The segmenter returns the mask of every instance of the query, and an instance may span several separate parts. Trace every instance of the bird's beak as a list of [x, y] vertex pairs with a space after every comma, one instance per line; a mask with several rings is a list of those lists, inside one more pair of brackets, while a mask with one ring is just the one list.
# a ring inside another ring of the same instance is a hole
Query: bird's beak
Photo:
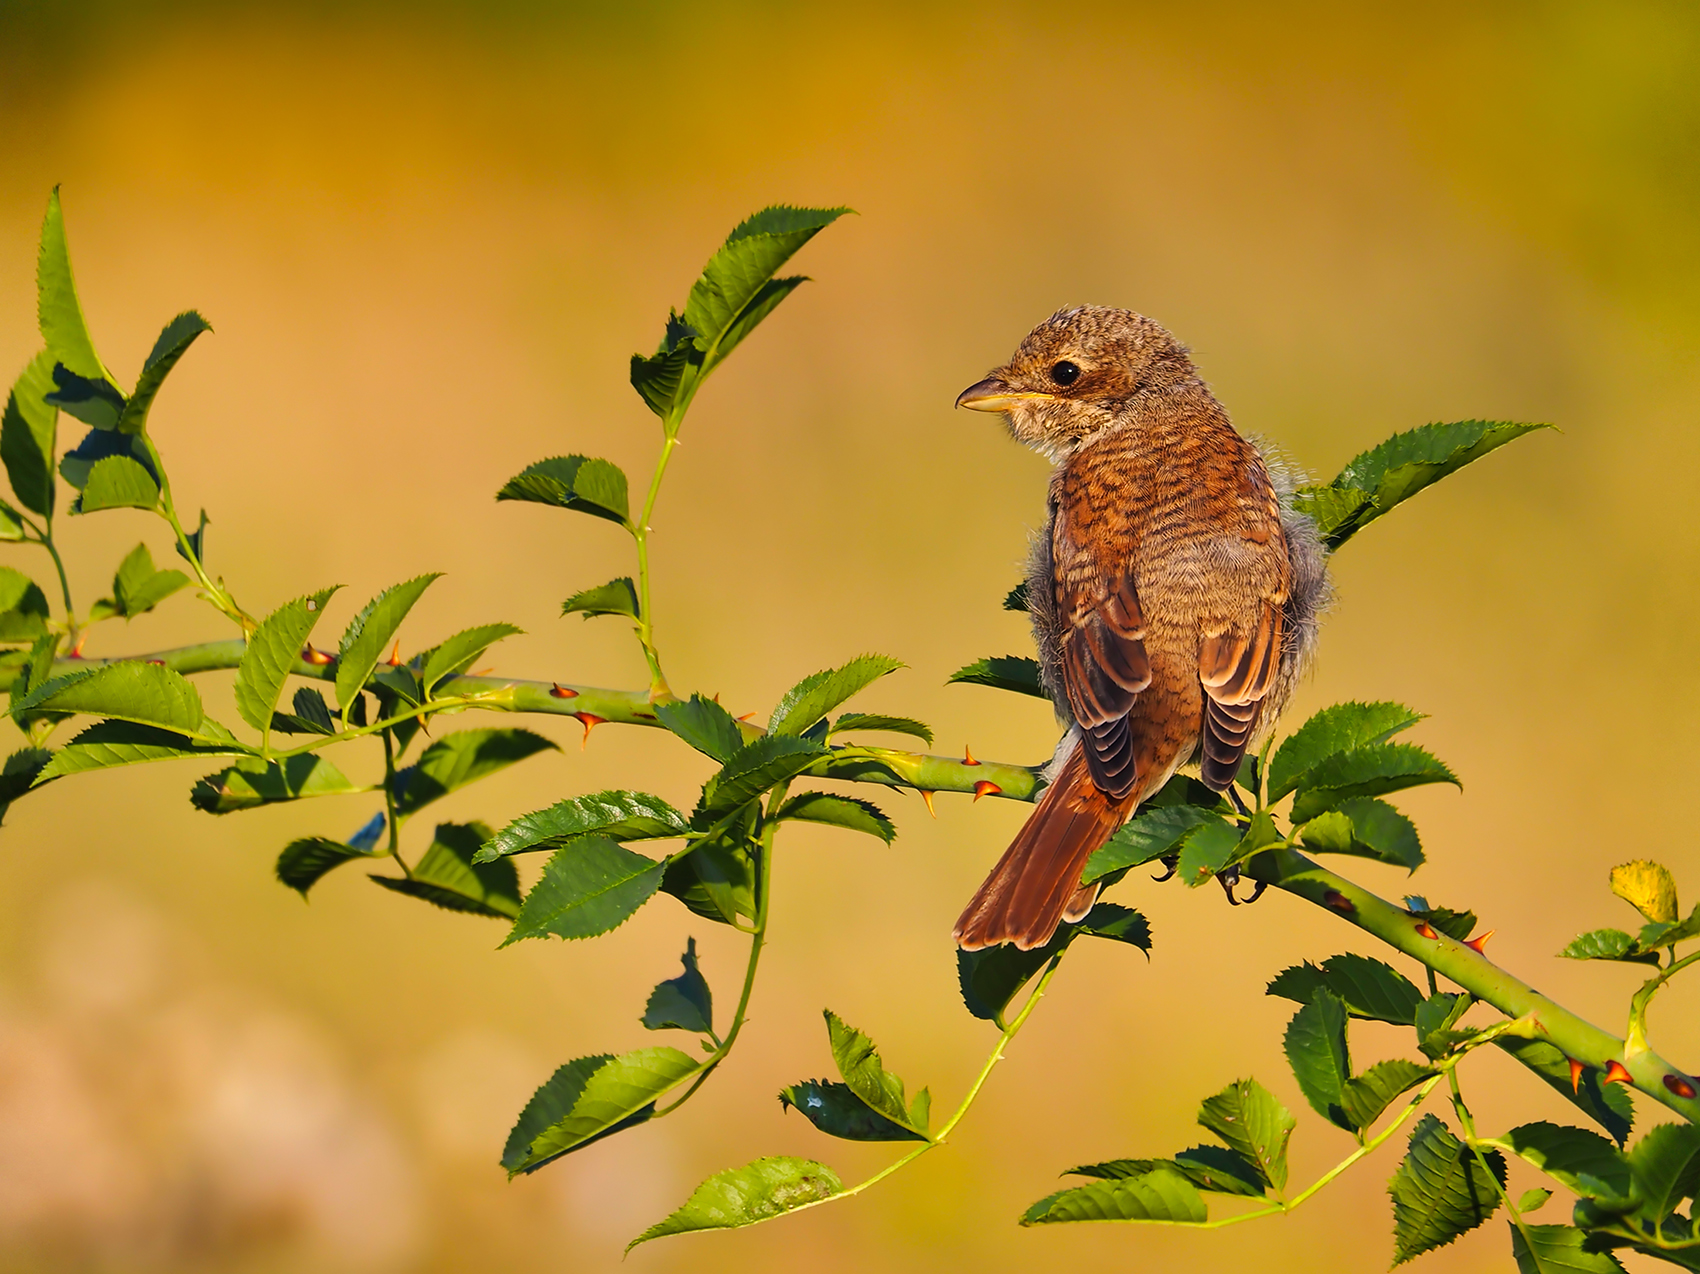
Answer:
[[1017, 392], [997, 376], [991, 376], [969, 387], [960, 394], [955, 403], [956, 407], [989, 412], [1002, 412], [1010, 410], [1017, 402], [1031, 400], [1049, 400], [1052, 394]]

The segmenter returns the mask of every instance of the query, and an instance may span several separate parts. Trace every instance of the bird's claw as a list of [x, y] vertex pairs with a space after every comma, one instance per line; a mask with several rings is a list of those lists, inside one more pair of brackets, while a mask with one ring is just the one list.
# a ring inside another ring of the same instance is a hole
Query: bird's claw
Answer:
[[1179, 854], [1169, 854], [1162, 856], [1159, 860], [1166, 869], [1165, 874], [1152, 877], [1154, 881], [1161, 883], [1166, 881], [1174, 876], [1178, 870]]
[[1253, 890], [1247, 897], [1240, 898], [1235, 895], [1234, 889], [1241, 879], [1240, 869], [1236, 864], [1219, 873], [1216, 878], [1223, 888], [1228, 902], [1231, 906], [1248, 905], [1260, 899], [1267, 887], [1267, 882], [1260, 880], [1255, 882]]

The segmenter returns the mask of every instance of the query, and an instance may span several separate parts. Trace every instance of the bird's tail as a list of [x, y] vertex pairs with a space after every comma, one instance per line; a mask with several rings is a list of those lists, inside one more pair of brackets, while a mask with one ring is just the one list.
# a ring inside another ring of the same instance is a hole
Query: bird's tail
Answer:
[[1025, 951], [1048, 943], [1062, 921], [1076, 922], [1087, 914], [1097, 897], [1099, 885], [1081, 886], [1080, 878], [1088, 859], [1119, 827], [1144, 793], [1137, 789], [1121, 799], [1110, 798], [1091, 780], [1083, 747], [1074, 742], [1060, 770], [1023, 827], [964, 910], [953, 933], [960, 948], [972, 951], [1008, 942]]

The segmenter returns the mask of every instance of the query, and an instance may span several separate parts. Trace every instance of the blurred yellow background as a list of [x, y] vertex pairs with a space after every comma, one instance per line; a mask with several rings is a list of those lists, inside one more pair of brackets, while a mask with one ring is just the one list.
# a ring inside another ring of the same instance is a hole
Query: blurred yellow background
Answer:
[[[1465, 782], [1408, 796], [1432, 861], [1417, 877], [1348, 862], [1365, 884], [1480, 910], [1500, 961], [1614, 1029], [1635, 974], [1551, 958], [1576, 931], [1633, 919], [1605, 888], [1613, 862], [1657, 856], [1700, 898], [1692, 825], [1696, 536], [1700, 17], [1679, 4], [1355, 5], [675, 5], [633, 5], [0, 6], [0, 367], [34, 354], [34, 240], [49, 187], [61, 182], [83, 300], [107, 363], [131, 377], [164, 321], [193, 304], [217, 327], [180, 366], [153, 417], [181, 504], [208, 507], [210, 562], [254, 612], [330, 582], [346, 583], [326, 629], [396, 579], [446, 570], [405, 631], [414, 646], [491, 619], [530, 630], [496, 652], [500, 672], [638, 686], [643, 664], [621, 623], [556, 618], [564, 595], [629, 570], [626, 541], [607, 523], [491, 500], [500, 482], [535, 458], [580, 450], [647, 474], [659, 432], [624, 376], [732, 223], [774, 200], [856, 207], [796, 259], [814, 277], [711, 382], [690, 419], [654, 524], [659, 639], [674, 683], [762, 713], [799, 676], [873, 648], [910, 664], [855, 705], [930, 720], [944, 752], [1037, 761], [1055, 740], [1044, 705], [942, 681], [970, 658], [1028, 650], [1022, 621], [998, 609], [1041, 513], [1045, 464], [951, 401], [1057, 306], [1094, 301], [1148, 312], [1186, 341], [1237, 421], [1322, 477], [1395, 429], [1468, 416], [1557, 422], [1368, 530], [1335, 564], [1340, 597], [1294, 719], [1342, 697], [1398, 698], [1433, 714], [1416, 732]], [[1014, 1218], [1072, 1163], [1194, 1145], [1196, 1100], [1251, 1072], [1300, 1113], [1295, 1180], [1332, 1165], [1351, 1143], [1306, 1111], [1279, 1050], [1290, 1007], [1261, 988], [1284, 965], [1373, 944], [1283, 895], [1247, 909], [1135, 876], [1115, 895], [1151, 916], [1156, 951], [1081, 948], [949, 1147], [862, 1197], [757, 1229], [618, 1249], [713, 1171], [768, 1153], [817, 1155], [854, 1180], [895, 1152], [827, 1140], [773, 1100], [780, 1086], [831, 1068], [818, 1012], [828, 1005], [875, 1036], [891, 1068], [952, 1106], [994, 1038], [960, 1008], [948, 930], [1025, 807], [880, 794], [903, 831], [894, 848], [825, 828], [784, 834], [771, 950], [740, 1050], [684, 1112], [508, 1185], [495, 1159], [529, 1091], [567, 1058], [660, 1042], [636, 1024], [645, 996], [694, 934], [726, 1018], [742, 944], [663, 897], [607, 939], [495, 949], [502, 928], [380, 892], [349, 867], [302, 901], [270, 878], [275, 852], [295, 834], [347, 835], [372, 812], [365, 798], [210, 819], [185, 802], [196, 769], [147, 767], [59, 784], [15, 807], [0, 834], [0, 1265], [21, 1271], [1049, 1270], [1089, 1261], [1150, 1270], [1382, 1270], [1390, 1258], [1392, 1146], [1288, 1219], [1206, 1235], [1110, 1226], [1017, 1230]], [[567, 746], [447, 801], [441, 816], [499, 822], [568, 794], [631, 784], [687, 804], [706, 763], [665, 735], [543, 724]], [[157, 523], [127, 511], [63, 524], [81, 606], [139, 537], [169, 561]], [[1491, 1129], [1568, 1112], [1500, 1057], [1469, 1067], [1477, 1116]], [[226, 634], [186, 593], [132, 625], [96, 629], [89, 653], [131, 652]], [[1421, 1263], [1455, 1272], [1510, 1268], [1503, 1218]], [[1691, 987], [1654, 1013], [1666, 1054], [1700, 1065]], [[1360, 1061], [1407, 1048], [1404, 1032], [1354, 1027]], [[228, 676], [202, 679], [210, 711], [229, 720]], [[47, 580], [47, 563], [16, 547], [4, 559]]]

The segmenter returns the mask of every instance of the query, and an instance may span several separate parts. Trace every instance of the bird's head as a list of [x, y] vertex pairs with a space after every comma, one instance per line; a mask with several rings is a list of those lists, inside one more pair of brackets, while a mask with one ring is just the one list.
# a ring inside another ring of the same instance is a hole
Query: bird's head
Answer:
[[967, 389], [956, 400], [957, 407], [1004, 413], [1012, 436], [1055, 459], [1061, 459], [1117, 421], [1126, 418], [1130, 403], [1139, 395], [1196, 375], [1185, 348], [1161, 325], [1132, 311], [1098, 306], [1082, 306], [1057, 312], [1027, 335], [1008, 364]]

